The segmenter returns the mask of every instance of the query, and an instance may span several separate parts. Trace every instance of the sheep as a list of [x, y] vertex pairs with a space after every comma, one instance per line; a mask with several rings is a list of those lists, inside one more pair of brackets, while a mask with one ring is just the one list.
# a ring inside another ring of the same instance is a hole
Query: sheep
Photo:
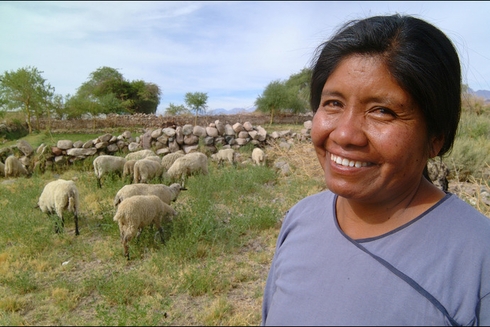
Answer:
[[157, 155], [152, 155], [148, 156], [142, 159], [152, 160], [155, 161], [159, 163], [161, 163], [161, 158]]
[[211, 155], [212, 159], [218, 162], [218, 165], [221, 165], [226, 159], [230, 164], [234, 165], [236, 164], [239, 153], [235, 151], [236, 150], [229, 148], [231, 149], [221, 149], [216, 153]]
[[[74, 213], [75, 229], [75, 235], [79, 235], [78, 219], [79, 205], [79, 193], [74, 181], [68, 180], [58, 179], [47, 184], [44, 188], [40, 196], [36, 207], [40, 209], [43, 213], [50, 214], [56, 212], [57, 216], [61, 219], [61, 227], [64, 227], [63, 211], [68, 211]], [[57, 223], [55, 226], [55, 232], [58, 233], [61, 231]]]
[[180, 183], [174, 183], [169, 186], [162, 184], [149, 184], [139, 183], [137, 184], [125, 185], [118, 191], [114, 199], [114, 206], [116, 207], [125, 199], [135, 195], [155, 195], [159, 197], [164, 203], [170, 204], [176, 200], [181, 190], [187, 190], [181, 187]]
[[184, 156], [184, 155], [183, 151], [176, 151], [178, 152], [171, 153], [166, 155], [162, 157], [161, 162], [162, 165], [164, 169], [164, 171], [168, 171], [168, 170], [175, 161], [176, 160], [179, 158]]
[[105, 175], [111, 173], [115, 173], [120, 176], [122, 175], [125, 162], [126, 164], [126, 159], [122, 157], [115, 156], [109, 155], [101, 155], [94, 159], [93, 164], [94, 170], [97, 180], [97, 184], [100, 189], [101, 187], [101, 178]]
[[134, 166], [137, 160], [127, 160], [123, 168], [123, 178], [129, 177], [131, 182], [134, 176]]
[[254, 149], [252, 152], [252, 160], [254, 164], [261, 166], [265, 165], [265, 161], [266, 159], [265, 154], [263, 150], [259, 148], [254, 148]]
[[4, 169], [4, 175], [6, 178], [9, 177], [18, 177], [23, 175], [28, 176], [29, 174], [28, 170], [27, 170], [18, 158], [13, 155], [11, 155], [5, 160]]
[[141, 150], [127, 154], [125, 157], [126, 160], [137, 160], [145, 158], [149, 156], [154, 156], [156, 155], [154, 151], [147, 149], [143, 150]]
[[128, 242], [135, 237], [139, 236], [143, 228], [149, 225], [154, 224], [160, 235], [160, 240], [164, 243], [164, 239], [162, 223], [167, 221], [171, 221], [177, 213], [171, 206], [163, 202], [156, 195], [135, 195], [122, 201], [119, 205], [113, 220], [117, 222], [119, 227], [121, 242], [123, 246], [123, 255], [130, 261]]
[[178, 180], [180, 178], [182, 182], [182, 185], [184, 185], [186, 177], [193, 174], [201, 172], [202, 174], [207, 175], [208, 173], [208, 159], [206, 155], [200, 152], [194, 152], [186, 154], [182, 157], [177, 159], [168, 170], [168, 171], [163, 174], [164, 177], [174, 181]]
[[151, 180], [157, 177], [161, 179], [162, 178], [163, 168], [160, 163], [160, 159], [157, 161], [150, 159], [141, 159], [136, 161], [133, 172], [134, 176], [133, 181], [135, 183], [147, 183]]

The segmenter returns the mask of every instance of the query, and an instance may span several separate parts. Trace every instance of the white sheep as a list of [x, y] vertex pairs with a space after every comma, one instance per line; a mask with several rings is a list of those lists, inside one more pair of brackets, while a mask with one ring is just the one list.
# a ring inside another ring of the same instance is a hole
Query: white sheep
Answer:
[[143, 228], [149, 225], [154, 224], [160, 235], [162, 243], [165, 242], [163, 232], [162, 222], [170, 221], [178, 214], [172, 207], [162, 201], [156, 195], [136, 195], [123, 200], [118, 206], [117, 211], [113, 219], [114, 221], [118, 222], [120, 232], [120, 236], [123, 247], [123, 252], [127, 259], [130, 260], [128, 242], [135, 237], [139, 236]]
[[97, 180], [97, 184], [100, 189], [101, 187], [101, 180], [102, 176], [112, 173], [118, 174], [121, 178], [123, 172], [124, 166], [126, 159], [122, 157], [115, 156], [109, 155], [101, 155], [94, 159], [93, 164], [94, 170]]
[[186, 154], [182, 157], [177, 159], [168, 170], [168, 171], [163, 174], [164, 177], [174, 181], [181, 179], [183, 186], [187, 177], [193, 174], [200, 173], [207, 175], [208, 173], [208, 159], [206, 155], [200, 152], [194, 152]]
[[217, 153], [210, 155], [213, 160], [217, 161], [219, 165], [223, 164], [224, 161], [228, 161], [230, 164], [234, 165], [236, 164], [239, 153], [235, 151], [236, 150], [229, 148], [231, 149], [220, 149]]
[[155, 161], [159, 163], [161, 163], [161, 158], [157, 155], [152, 155], [148, 156], [142, 159], [152, 160]]
[[116, 207], [125, 199], [135, 195], [155, 195], [159, 197], [164, 203], [170, 204], [176, 200], [181, 190], [186, 190], [178, 183], [174, 183], [169, 186], [162, 184], [149, 184], [139, 183], [137, 184], [125, 185], [118, 191], [114, 199], [114, 206]]
[[28, 170], [27, 170], [18, 158], [13, 155], [9, 155], [5, 161], [4, 170], [4, 175], [6, 178], [9, 177], [18, 177], [24, 175], [24, 176], [28, 176], [29, 174]]
[[166, 155], [162, 157], [161, 161], [164, 171], [168, 171], [168, 170], [175, 161], [176, 160], [179, 158], [184, 156], [184, 152], [182, 151], [178, 151]]
[[126, 160], [137, 160], [145, 158], [149, 156], [154, 156], [156, 155], [155, 152], [149, 149], [143, 149], [145, 150], [141, 150], [127, 154], [125, 157]]
[[133, 183], [147, 183], [153, 179], [158, 177], [158, 178], [162, 179], [163, 168], [160, 162], [160, 158], [158, 161], [146, 158], [144, 159], [137, 160], [134, 166], [133, 175], [134, 173]]
[[265, 165], [265, 161], [266, 159], [264, 151], [261, 149], [256, 147], [252, 152], [252, 160], [254, 164], [261, 166]]
[[[74, 181], [68, 180], [58, 179], [47, 184], [44, 188], [39, 198], [37, 206], [43, 213], [50, 214], [56, 212], [57, 216], [61, 219], [61, 226], [64, 227], [64, 223], [63, 212], [66, 211], [74, 213], [75, 229], [75, 235], [79, 235], [78, 221], [79, 201], [79, 193]], [[57, 223], [55, 229], [56, 233], [61, 232]]]
[[132, 182], [134, 175], [134, 166], [137, 160], [127, 160], [125, 164], [124, 164], [122, 177], [125, 178], [129, 177], [129, 178]]

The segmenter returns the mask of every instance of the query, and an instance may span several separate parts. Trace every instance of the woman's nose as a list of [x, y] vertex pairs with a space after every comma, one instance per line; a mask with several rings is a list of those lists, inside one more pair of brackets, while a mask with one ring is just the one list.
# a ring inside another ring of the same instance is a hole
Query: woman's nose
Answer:
[[344, 110], [335, 121], [332, 127], [332, 130], [329, 136], [330, 139], [337, 144], [345, 148], [354, 146], [355, 147], [361, 147], [367, 145], [367, 137], [365, 131], [365, 126], [364, 116], [360, 113], [355, 112], [351, 110]]

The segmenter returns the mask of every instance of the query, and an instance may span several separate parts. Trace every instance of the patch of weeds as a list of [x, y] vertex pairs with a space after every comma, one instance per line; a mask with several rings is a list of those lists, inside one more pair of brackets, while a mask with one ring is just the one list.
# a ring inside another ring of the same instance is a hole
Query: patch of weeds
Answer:
[[27, 294], [32, 292], [38, 289], [38, 285], [33, 273], [29, 271], [19, 271], [14, 275], [9, 278], [3, 277], [5, 278], [0, 279], [4, 285], [10, 287], [20, 294]]
[[182, 281], [180, 287], [192, 296], [200, 296], [206, 294], [214, 294], [223, 292], [231, 288], [232, 284], [229, 278], [221, 273], [221, 267], [210, 260], [204, 264], [190, 265], [187, 270], [183, 272]]
[[100, 279], [97, 284], [97, 289], [102, 296], [110, 303], [122, 305], [133, 305], [137, 300], [139, 296], [153, 292], [154, 288], [153, 281], [145, 278], [135, 271], [130, 271], [126, 273], [114, 273], [109, 277]]
[[161, 325], [161, 321], [165, 318], [166, 313], [161, 313], [161, 315], [155, 314], [151, 314], [151, 306], [147, 304], [145, 306], [138, 303], [133, 303], [132, 305], [128, 306], [123, 305], [109, 306], [105, 304], [96, 305], [96, 317], [101, 323], [101, 325], [110, 326], [150, 326]]
[[205, 310], [206, 314], [204, 315], [203, 320], [204, 324], [208, 326], [213, 326], [222, 325], [223, 321], [232, 314], [233, 310], [232, 304], [224, 297], [220, 297], [214, 301], [207, 310]]

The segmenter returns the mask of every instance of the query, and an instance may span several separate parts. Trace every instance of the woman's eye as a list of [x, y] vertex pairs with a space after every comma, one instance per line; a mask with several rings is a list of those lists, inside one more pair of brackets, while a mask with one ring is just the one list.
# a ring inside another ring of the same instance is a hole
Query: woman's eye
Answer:
[[326, 107], [340, 107], [341, 105], [341, 103], [339, 101], [335, 100], [328, 100], [324, 102], [323, 106]]
[[391, 117], [389, 118], [394, 118], [397, 116], [396, 113], [391, 110], [386, 108], [380, 107], [381, 108], [377, 108], [372, 112], [380, 116]]

